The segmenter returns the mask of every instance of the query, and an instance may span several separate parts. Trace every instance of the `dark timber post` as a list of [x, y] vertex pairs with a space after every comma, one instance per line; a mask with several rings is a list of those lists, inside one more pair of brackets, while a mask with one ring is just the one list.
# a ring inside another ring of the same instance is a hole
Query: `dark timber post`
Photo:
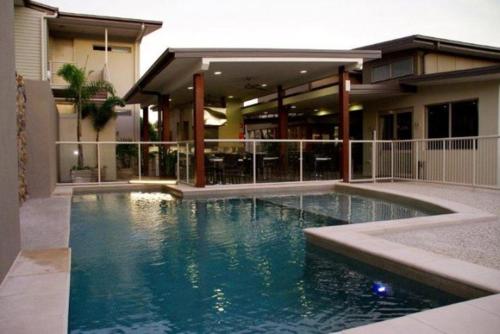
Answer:
[[342, 140], [341, 157], [341, 175], [344, 182], [349, 182], [349, 172], [350, 174], [349, 165], [349, 123], [349, 89], [348, 85], [350, 85], [349, 80], [349, 74], [344, 66], [340, 66], [339, 69], [338, 101], [339, 109], [339, 123], [340, 136]]
[[169, 141], [171, 140], [170, 135], [170, 108], [169, 95], [161, 95], [159, 99], [160, 100], [159, 102], [162, 115], [162, 124], [161, 141]]
[[[283, 101], [285, 92], [280, 84], [277, 88], [277, 97], [278, 119], [278, 139], [288, 139], [288, 115], [287, 108], [284, 106]], [[281, 167], [282, 169], [280, 173], [286, 178], [288, 178], [288, 160], [287, 147], [288, 143], [283, 142], [279, 144], [280, 148], [280, 155]]]
[[[149, 107], [147, 106], [143, 106], [145, 107], [142, 107], [143, 114], [142, 131], [142, 141], [148, 141], [150, 140], [149, 133]], [[142, 174], [147, 176], [149, 173], [149, 155], [148, 157], [149, 150], [149, 146], [143, 144], [141, 148], [142, 150], [141, 154], [142, 156]]]
[[193, 77], [194, 114], [193, 113], [194, 131], [195, 166], [195, 187], [205, 187], [206, 182], [205, 179], [204, 152], [204, 97], [205, 85], [203, 73], [196, 73]]

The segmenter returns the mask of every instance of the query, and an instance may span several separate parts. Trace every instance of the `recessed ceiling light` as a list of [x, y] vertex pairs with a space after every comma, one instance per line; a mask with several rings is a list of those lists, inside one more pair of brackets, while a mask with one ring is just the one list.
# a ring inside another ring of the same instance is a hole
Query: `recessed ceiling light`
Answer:
[[189, 90], [193, 90], [193, 86], [190, 86], [186, 88]]
[[223, 73], [220, 71], [216, 71], [215, 70], [214, 75], [220, 75]]
[[297, 108], [294, 104], [293, 106], [292, 104], [291, 109], [296, 109]]
[[317, 108], [313, 110], [316, 112], [318, 112], [320, 110]]
[[302, 70], [301, 69], [300, 74], [305, 74], [309, 71], [305, 70]]
[[233, 95], [229, 95], [228, 98], [231, 99], [235, 97]]
[[169, 98], [168, 101], [171, 102], [172, 100], [172, 98]]
[[261, 86], [262, 87], [267, 87], [267, 84], [266, 83], [262, 83]]

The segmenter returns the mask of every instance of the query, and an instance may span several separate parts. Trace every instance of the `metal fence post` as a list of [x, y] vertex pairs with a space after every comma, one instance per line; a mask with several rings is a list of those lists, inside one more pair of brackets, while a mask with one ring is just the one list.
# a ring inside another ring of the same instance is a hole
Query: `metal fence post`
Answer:
[[299, 157], [300, 175], [300, 182], [304, 181], [303, 180], [303, 140], [299, 141]]
[[253, 151], [253, 183], [256, 184], [256, 141], [254, 140], [252, 141]]
[[100, 149], [100, 145], [97, 141], [97, 159], [98, 177], [98, 183], [101, 183], [101, 160]]
[[[353, 178], [353, 173], [352, 154], [351, 156], [352, 148], [352, 141], [349, 140], [347, 150], [348, 148], [348, 155], [349, 157], [348, 162], [349, 178], [349, 183], [351, 183]], [[345, 149], [343, 146], [342, 149]], [[340, 144], [343, 145], [343, 143]]]
[[477, 144], [477, 139], [473, 139], [472, 142], [473, 159], [472, 174], [472, 185], [475, 186], [476, 184], [476, 147], [478, 147]]
[[445, 140], [443, 140], [442, 143], [443, 152], [442, 161], [442, 182], [445, 182], [446, 179], [445, 178], [446, 159], [446, 153]]
[[372, 142], [372, 179], [374, 183], [376, 180], [376, 142], [374, 139]]
[[186, 143], [186, 183], [190, 184], [189, 183], [189, 143]]
[[395, 142], [391, 141], [391, 180], [393, 183], [394, 179], [394, 143]]
[[415, 143], [415, 180], [418, 180], [419, 178], [419, 152], [418, 147], [419, 149], [418, 141], [413, 142]]
[[141, 145], [139, 141], [138, 144], [138, 177], [140, 181], [142, 178], [142, 158]]
[[177, 182], [181, 181], [180, 180], [180, 151], [179, 153], [180, 146], [178, 142], [177, 144], [177, 157], [176, 166]]

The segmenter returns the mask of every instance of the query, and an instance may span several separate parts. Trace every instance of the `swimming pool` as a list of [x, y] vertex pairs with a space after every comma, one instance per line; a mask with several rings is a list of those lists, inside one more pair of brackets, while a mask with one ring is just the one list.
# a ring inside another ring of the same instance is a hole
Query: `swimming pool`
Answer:
[[77, 195], [73, 196], [71, 224], [72, 270], [71, 274], [70, 333], [256, 333], [263, 332], [326, 333], [399, 316], [460, 301], [456, 297], [341, 256], [306, 244], [302, 228], [425, 215], [429, 213], [393, 203], [340, 193], [197, 200], [179, 200], [167, 194], [134, 192], [91, 195]]

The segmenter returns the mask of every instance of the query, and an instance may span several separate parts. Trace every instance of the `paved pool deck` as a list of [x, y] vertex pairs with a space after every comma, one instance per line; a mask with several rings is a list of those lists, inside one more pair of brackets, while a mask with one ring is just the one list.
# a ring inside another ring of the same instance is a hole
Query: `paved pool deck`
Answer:
[[[394, 231], [378, 235], [380, 238], [440, 254], [484, 266], [500, 270], [500, 217], [499, 219], [481, 222], [477, 222], [473, 224], [468, 223], [420, 228], [404, 231]], [[407, 192], [411, 194], [419, 194], [449, 200], [476, 208], [495, 215], [500, 216], [500, 190], [475, 189], [457, 186], [400, 182], [394, 183], [363, 184], [363, 188], [376, 189], [387, 191]]]

